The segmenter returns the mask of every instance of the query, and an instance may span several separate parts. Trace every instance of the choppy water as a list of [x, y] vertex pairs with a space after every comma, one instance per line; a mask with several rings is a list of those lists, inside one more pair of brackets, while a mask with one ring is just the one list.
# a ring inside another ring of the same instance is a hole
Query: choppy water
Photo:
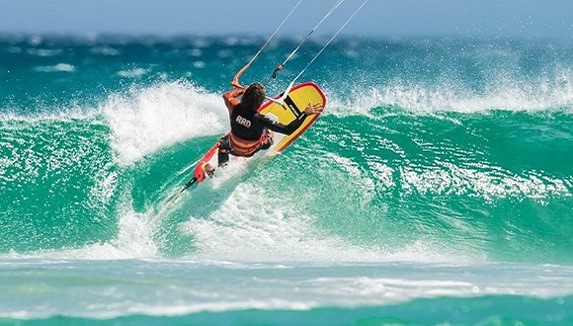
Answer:
[[[164, 199], [188, 179], [192, 165], [228, 127], [221, 96], [235, 72], [259, 49], [262, 39], [181, 37], [164, 39], [107, 37], [87, 38], [0, 36], [0, 287], [0, 323], [66, 323], [241, 324], [506, 324], [518, 321], [545, 324], [572, 324], [573, 212], [573, 45], [554, 42], [468, 39], [368, 40], [342, 39], [330, 46], [300, 80], [313, 80], [324, 88], [329, 101], [324, 116], [282, 155], [269, 162], [202, 185], [171, 210], [163, 209]], [[273, 43], [242, 79], [246, 83], [259, 79], [268, 82], [270, 92], [280, 92], [321, 46], [323, 39], [307, 45], [275, 81], [266, 78], [298, 42], [284, 39]]]

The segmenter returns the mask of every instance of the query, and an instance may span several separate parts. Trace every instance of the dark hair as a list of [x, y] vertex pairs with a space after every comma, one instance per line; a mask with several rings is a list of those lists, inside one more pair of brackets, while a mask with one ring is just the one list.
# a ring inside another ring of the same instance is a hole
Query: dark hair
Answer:
[[247, 88], [242, 97], [241, 103], [247, 106], [252, 108], [253, 110], [257, 110], [262, 104], [265, 98], [265, 87], [261, 83], [257, 82], [252, 84]]

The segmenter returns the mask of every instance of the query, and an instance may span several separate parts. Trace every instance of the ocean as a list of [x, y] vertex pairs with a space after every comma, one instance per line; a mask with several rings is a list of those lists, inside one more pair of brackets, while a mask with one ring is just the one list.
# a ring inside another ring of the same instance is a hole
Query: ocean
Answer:
[[[193, 164], [228, 128], [228, 119], [221, 95], [230, 88], [230, 80], [266, 40], [258, 37], [161, 37], [0, 35], [0, 325], [573, 325], [573, 43], [553, 40], [483, 39], [457, 37], [388, 39], [341, 37], [334, 41], [298, 80], [318, 83], [327, 95], [327, 108], [314, 125], [282, 154], [264, 164], [254, 164], [237, 171], [228, 171], [184, 194], [175, 206], [165, 206], [166, 199], [192, 177]], [[245, 84], [262, 80], [271, 94], [280, 93], [328, 39], [314, 36], [273, 80], [269, 75], [297, 45], [300, 39], [278, 38], [240, 79]]]

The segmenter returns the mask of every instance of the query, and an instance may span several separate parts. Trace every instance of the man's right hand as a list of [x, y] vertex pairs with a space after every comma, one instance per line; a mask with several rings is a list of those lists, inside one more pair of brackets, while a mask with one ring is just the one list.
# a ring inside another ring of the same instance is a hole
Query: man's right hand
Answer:
[[321, 113], [324, 109], [324, 107], [319, 103], [313, 105], [309, 103], [307, 107], [305, 108], [304, 113], [308, 115], [316, 114]]

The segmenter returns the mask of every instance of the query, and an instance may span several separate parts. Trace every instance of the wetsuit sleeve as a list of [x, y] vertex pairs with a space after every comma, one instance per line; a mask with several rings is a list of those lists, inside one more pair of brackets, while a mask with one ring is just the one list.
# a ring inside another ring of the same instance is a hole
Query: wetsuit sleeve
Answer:
[[291, 134], [301, 126], [305, 119], [308, 115], [303, 112], [298, 118], [287, 125], [284, 125], [280, 123], [270, 119], [259, 113], [254, 116], [259, 120], [264, 122], [265, 127], [266, 127], [273, 131], [284, 134], [289, 135]]
[[245, 90], [239, 89], [237, 90], [233, 90], [226, 92], [223, 96], [225, 103], [225, 104], [229, 111], [232, 111], [236, 105], [237, 105], [241, 102], [236, 98], [239, 96], [243, 94]]

